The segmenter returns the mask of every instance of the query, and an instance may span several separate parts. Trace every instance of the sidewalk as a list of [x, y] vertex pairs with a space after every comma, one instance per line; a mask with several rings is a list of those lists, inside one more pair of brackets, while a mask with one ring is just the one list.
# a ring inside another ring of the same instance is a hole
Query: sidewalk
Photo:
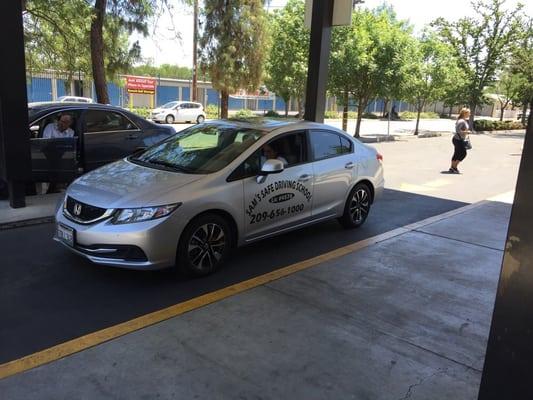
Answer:
[[[243, 282], [244, 289], [228, 288], [232, 293], [221, 300], [202, 305], [167, 320], [0, 381], [0, 392], [5, 399], [153, 399], [384, 399], [476, 399], [480, 381], [511, 205], [508, 197], [478, 203], [365, 240], [292, 267], [294, 271], [282, 278], [259, 284]], [[42, 362], [42, 354], [33, 361]]]
[[54, 214], [57, 204], [64, 197], [64, 193], [56, 193], [52, 194], [46, 194], [30, 196], [26, 196], [26, 207], [14, 209], [10, 207], [8, 200], [0, 200], [0, 229], [12, 226], [16, 226], [34, 222], [37, 220], [46, 220], [51, 219]]

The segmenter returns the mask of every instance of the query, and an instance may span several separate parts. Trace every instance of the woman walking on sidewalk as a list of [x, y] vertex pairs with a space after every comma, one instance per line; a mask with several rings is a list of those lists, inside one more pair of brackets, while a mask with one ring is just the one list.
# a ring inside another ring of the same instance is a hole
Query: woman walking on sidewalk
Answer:
[[457, 174], [459, 173], [458, 164], [463, 161], [467, 154], [465, 139], [467, 139], [468, 135], [471, 131], [469, 125], [470, 110], [466, 108], [461, 109], [461, 110], [455, 126], [455, 133], [452, 140], [454, 147], [454, 153], [452, 157], [451, 166], [448, 172]]

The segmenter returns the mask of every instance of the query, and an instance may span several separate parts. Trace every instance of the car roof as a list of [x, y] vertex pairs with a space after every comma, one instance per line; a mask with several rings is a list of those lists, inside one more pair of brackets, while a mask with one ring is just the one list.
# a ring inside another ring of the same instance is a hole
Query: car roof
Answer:
[[56, 109], [82, 108], [85, 109], [102, 109], [122, 111], [128, 111], [116, 106], [94, 103], [67, 102], [42, 102], [44, 103], [32, 104], [34, 105], [29, 104], [28, 108], [34, 113], [42, 111], [52, 111]]
[[331, 126], [325, 126], [324, 124], [303, 120], [297, 120], [287, 121], [264, 118], [256, 118], [242, 119], [232, 118], [230, 119], [219, 120], [207, 122], [209, 124], [223, 125], [258, 130], [267, 133], [282, 129], [284, 130], [301, 129], [322, 128], [326, 127], [332, 130], [337, 130]]

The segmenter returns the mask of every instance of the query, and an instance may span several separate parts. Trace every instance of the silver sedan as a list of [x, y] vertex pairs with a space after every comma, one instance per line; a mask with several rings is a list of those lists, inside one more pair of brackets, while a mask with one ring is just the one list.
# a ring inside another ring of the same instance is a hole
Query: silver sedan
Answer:
[[365, 222], [373, 202], [383, 191], [384, 184], [381, 154], [342, 131], [322, 124], [301, 121], [290, 123], [265, 120], [260, 122], [217, 121], [193, 126], [141, 153], [95, 170], [79, 178], [68, 187], [63, 204], [57, 211], [55, 239], [71, 250], [98, 264], [137, 269], [159, 269], [175, 265], [189, 274], [200, 276], [212, 273], [226, 259], [232, 248], [323, 221], [335, 218], [346, 228], [357, 228]]

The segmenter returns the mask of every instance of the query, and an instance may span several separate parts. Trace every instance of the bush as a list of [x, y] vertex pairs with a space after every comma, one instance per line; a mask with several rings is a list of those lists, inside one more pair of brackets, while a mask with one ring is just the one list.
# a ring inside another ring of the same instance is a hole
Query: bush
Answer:
[[[441, 116], [437, 113], [433, 112], [422, 112], [424, 113], [420, 113], [420, 119], [439, 119], [440, 117]], [[400, 118], [403, 119], [416, 119], [416, 112], [409, 111], [405, 111], [400, 113]]]
[[218, 106], [213, 104], [209, 104], [205, 109], [206, 117], [210, 119], [217, 119], [218, 117]]
[[325, 111], [324, 118], [327, 119], [337, 119], [341, 117], [340, 113], [336, 111]]
[[250, 110], [246, 109], [242, 109], [238, 111], [233, 115], [233, 118], [238, 119], [247, 119], [255, 117], [255, 114]]
[[130, 109], [130, 111], [142, 118], [146, 118], [145, 119], [149, 117], [151, 112], [151, 109], [143, 107], [138, 107]]
[[490, 120], [486, 119], [474, 120], [474, 131], [482, 131], [505, 130], [514, 130], [523, 129], [526, 127], [520, 123], [522, 122], [507, 120], [509, 121]]
[[265, 117], [272, 117], [279, 118], [280, 116], [281, 115], [277, 112], [273, 110], [269, 110], [265, 115]]
[[[437, 113], [433, 112], [422, 112], [420, 115], [420, 119], [439, 119], [440, 117], [441, 116]], [[399, 114], [401, 119], [405, 119], [407, 120], [412, 119], [416, 120], [417, 118], [417, 112], [414, 112], [406, 111]]]
[[371, 119], [379, 119], [379, 116], [376, 115], [372, 113], [364, 113], [362, 116], [362, 118]]

